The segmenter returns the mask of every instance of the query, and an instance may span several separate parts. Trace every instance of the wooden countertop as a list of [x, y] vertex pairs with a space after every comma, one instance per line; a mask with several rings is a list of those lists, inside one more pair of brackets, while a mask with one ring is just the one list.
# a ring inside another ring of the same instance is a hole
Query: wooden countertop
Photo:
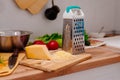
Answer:
[[42, 80], [50, 78], [64, 75], [72, 73], [77, 72], [84, 70], [90, 69], [92, 68], [99, 67], [105, 65], [111, 64], [113, 63], [120, 62], [120, 49], [114, 48], [112, 47], [103, 46], [99, 47], [85, 50], [87, 51], [85, 52], [88, 53], [92, 54], [92, 58], [88, 60], [73, 66], [69, 68], [65, 69], [61, 71], [51, 72], [50, 73], [41, 71], [39, 70], [30, 68], [25, 66], [19, 65], [15, 71], [10, 75], [2, 77], [0, 77], [0, 80]]

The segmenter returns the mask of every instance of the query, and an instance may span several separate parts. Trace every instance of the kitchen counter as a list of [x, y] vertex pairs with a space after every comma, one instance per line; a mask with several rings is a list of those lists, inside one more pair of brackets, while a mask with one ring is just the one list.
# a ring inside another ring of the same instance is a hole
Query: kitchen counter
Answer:
[[116, 63], [109, 65], [99, 67], [87, 70], [78, 72], [76, 73], [71, 74], [59, 77], [48, 79], [49, 80], [120, 80], [120, 62], [119, 62], [117, 63]]
[[[102, 46], [100, 47], [99, 47], [91, 49], [87, 49], [86, 52], [86, 53], [90, 53], [92, 56], [92, 58], [88, 60], [78, 64], [66, 69], [59, 71], [53, 72], [47, 73], [49, 72], [45, 72], [38, 70], [34, 69], [20, 65], [17, 68], [12, 74], [4, 77], [0, 77], [0, 80], [28, 80], [26, 79], [31, 80], [41, 80], [55, 77], [62, 76], [68, 74], [74, 73], [76, 72], [80, 72], [80, 70], [82, 74], [83, 70], [87, 70], [90, 71], [87, 69], [90, 69], [102, 66], [111, 64], [115, 63], [120, 62], [120, 49], [106, 46]], [[94, 72], [94, 69], [93, 70]]]
[[120, 35], [115, 36], [103, 38], [99, 38], [98, 40], [101, 40], [105, 42], [107, 46], [112, 46], [113, 47], [120, 48]]

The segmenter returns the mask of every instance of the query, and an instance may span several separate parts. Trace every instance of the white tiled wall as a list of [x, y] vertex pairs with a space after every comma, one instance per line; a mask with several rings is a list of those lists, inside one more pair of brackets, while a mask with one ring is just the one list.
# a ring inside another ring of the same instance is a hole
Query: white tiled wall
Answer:
[[[116, 28], [118, 28], [120, 23], [119, 22], [120, 17], [118, 17], [120, 12], [120, 11], [118, 7], [117, 9], [116, 6], [120, 7], [119, 6], [117, 2], [118, 1], [120, 2], [119, 0], [55, 0], [55, 4], [59, 6], [61, 10], [56, 20], [52, 21], [48, 20], [44, 17], [44, 12], [47, 8], [51, 7], [51, 3], [50, 2], [52, 0], [49, 0], [49, 3], [45, 6], [39, 14], [35, 15], [31, 15], [28, 11], [19, 9], [15, 3], [14, 0], [0, 0], [0, 30], [5, 29], [17, 29], [33, 31], [32, 39], [33, 38], [37, 36], [42, 35], [46, 33], [50, 33], [57, 32], [62, 33], [63, 23], [62, 16], [64, 11], [66, 7], [66, 6], [73, 5], [77, 5], [81, 6], [81, 7], [85, 14], [85, 20], [86, 20], [85, 24], [85, 28], [86, 28], [88, 32], [94, 31], [98, 31], [103, 25], [105, 27], [104, 31], [110, 31]], [[117, 22], [116, 20], [117, 17]], [[118, 9], [119, 11], [117, 11]], [[119, 13], [116, 13], [117, 12]]]

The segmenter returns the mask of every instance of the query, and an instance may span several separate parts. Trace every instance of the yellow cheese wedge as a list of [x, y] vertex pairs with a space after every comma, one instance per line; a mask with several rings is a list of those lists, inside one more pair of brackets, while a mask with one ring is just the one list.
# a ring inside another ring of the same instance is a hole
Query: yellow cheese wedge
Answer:
[[16, 4], [22, 9], [26, 9], [36, 2], [38, 0], [15, 0]]
[[51, 59], [51, 55], [48, 50], [46, 46], [47, 45], [33, 45], [25, 47], [26, 53], [28, 58], [35, 59], [42, 59], [47, 60]]
[[72, 54], [65, 51], [59, 51], [55, 52], [52, 56], [53, 61], [54, 60], [58, 60], [62, 59], [63, 60], [67, 60], [73, 58], [74, 54], [73, 56]]
[[36, 0], [36, 1], [33, 5], [28, 8], [28, 12], [29, 10], [32, 14], [36, 14], [40, 12], [40, 11], [45, 5], [48, 1], [49, 0]]

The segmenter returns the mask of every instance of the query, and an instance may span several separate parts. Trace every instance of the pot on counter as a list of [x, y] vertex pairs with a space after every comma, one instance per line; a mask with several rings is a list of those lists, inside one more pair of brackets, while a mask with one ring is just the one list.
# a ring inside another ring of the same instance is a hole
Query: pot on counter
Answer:
[[15, 30], [2, 30], [4, 31], [0, 31], [0, 52], [11, 52], [15, 50], [13, 49], [17, 49], [16, 48], [20, 50], [23, 50], [25, 46], [26, 46], [29, 39], [30, 35], [32, 32], [27, 31]]

